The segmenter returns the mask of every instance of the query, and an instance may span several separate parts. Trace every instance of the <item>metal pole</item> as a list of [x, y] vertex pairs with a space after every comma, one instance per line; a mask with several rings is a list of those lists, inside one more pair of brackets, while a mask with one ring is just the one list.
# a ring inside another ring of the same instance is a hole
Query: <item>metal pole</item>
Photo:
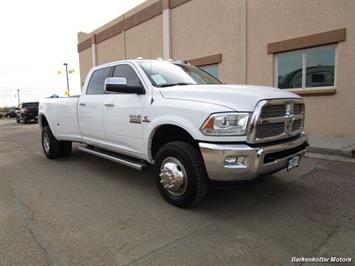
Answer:
[[20, 104], [20, 93], [19, 95], [20, 90], [18, 89], [17, 89], [18, 103], [19, 106]]
[[70, 92], [69, 88], [69, 84], [68, 71], [68, 64], [66, 63], [62, 64], [64, 65], [66, 69], [66, 74], [67, 86], [68, 94]]

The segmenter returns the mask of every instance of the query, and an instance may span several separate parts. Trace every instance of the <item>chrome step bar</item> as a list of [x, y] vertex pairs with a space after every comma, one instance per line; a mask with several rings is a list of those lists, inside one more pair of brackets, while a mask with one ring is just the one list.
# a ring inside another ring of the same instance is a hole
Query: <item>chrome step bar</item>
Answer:
[[78, 149], [86, 153], [94, 155], [111, 161], [130, 167], [137, 170], [141, 170], [148, 165], [144, 163], [127, 159], [118, 155], [114, 154], [110, 152], [106, 152], [102, 150], [95, 150], [91, 148], [80, 146], [79, 145]]

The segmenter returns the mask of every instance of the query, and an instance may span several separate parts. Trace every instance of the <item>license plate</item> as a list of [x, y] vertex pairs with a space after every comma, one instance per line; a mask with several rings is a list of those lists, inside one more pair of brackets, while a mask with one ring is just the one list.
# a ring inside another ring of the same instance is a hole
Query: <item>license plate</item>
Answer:
[[291, 157], [288, 161], [288, 164], [287, 171], [289, 171], [293, 169], [294, 168], [298, 167], [299, 165], [300, 160], [300, 156], [293, 156], [295, 157]]

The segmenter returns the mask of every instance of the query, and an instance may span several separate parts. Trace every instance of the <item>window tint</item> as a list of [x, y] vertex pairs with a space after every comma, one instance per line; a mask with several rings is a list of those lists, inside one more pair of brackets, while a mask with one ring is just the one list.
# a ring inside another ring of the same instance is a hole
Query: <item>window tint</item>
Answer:
[[283, 54], [278, 55], [278, 87], [282, 89], [287, 88], [301, 88], [302, 86], [302, 54], [300, 51], [299, 53], [295, 53]]
[[113, 77], [121, 77], [126, 78], [127, 85], [132, 86], [141, 86], [141, 83], [139, 78], [134, 70], [130, 65], [124, 64], [122, 65], [120, 65], [116, 66], [113, 75]]
[[306, 73], [306, 87], [334, 86], [334, 79], [335, 57], [335, 47], [326, 47], [321, 49], [311, 50], [306, 52], [306, 60], [307, 64]]
[[139, 64], [150, 80], [154, 86], [160, 87], [164, 87], [177, 85], [198, 84], [220, 84], [220, 81], [204, 71], [194, 66], [185, 64], [173, 63], [168, 62], [164, 61], [153, 61], [145, 61], [139, 62]]
[[208, 73], [217, 79], [219, 78], [219, 73], [218, 64], [211, 64], [213, 65], [200, 66], [200, 68]]
[[108, 68], [97, 69], [99, 70], [94, 71], [90, 79], [87, 90], [86, 94], [104, 94], [104, 85], [105, 79], [109, 76], [111, 69], [111, 67], [106, 67]]

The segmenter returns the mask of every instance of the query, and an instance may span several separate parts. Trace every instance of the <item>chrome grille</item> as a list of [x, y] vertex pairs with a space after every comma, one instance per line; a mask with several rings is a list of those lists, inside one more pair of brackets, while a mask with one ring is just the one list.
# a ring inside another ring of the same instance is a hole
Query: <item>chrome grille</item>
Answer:
[[303, 114], [304, 112], [304, 104], [300, 104], [300, 103], [298, 104], [294, 104], [294, 114]]
[[303, 129], [304, 111], [304, 102], [300, 99], [279, 99], [277, 100], [265, 100], [258, 103], [256, 107], [250, 124], [249, 125], [248, 142], [255, 143], [278, 140], [294, 136], [301, 133]]
[[277, 104], [279, 105], [268, 105], [264, 107], [262, 111], [260, 116], [261, 118], [276, 117], [285, 116], [286, 114], [286, 105], [282, 104]]
[[295, 131], [301, 129], [302, 125], [302, 120], [300, 119], [296, 120], [294, 120], [292, 126], [292, 131]]
[[278, 122], [280, 123], [265, 124], [257, 125], [256, 134], [256, 138], [263, 138], [277, 136], [282, 134], [285, 130], [285, 126], [283, 122]]

